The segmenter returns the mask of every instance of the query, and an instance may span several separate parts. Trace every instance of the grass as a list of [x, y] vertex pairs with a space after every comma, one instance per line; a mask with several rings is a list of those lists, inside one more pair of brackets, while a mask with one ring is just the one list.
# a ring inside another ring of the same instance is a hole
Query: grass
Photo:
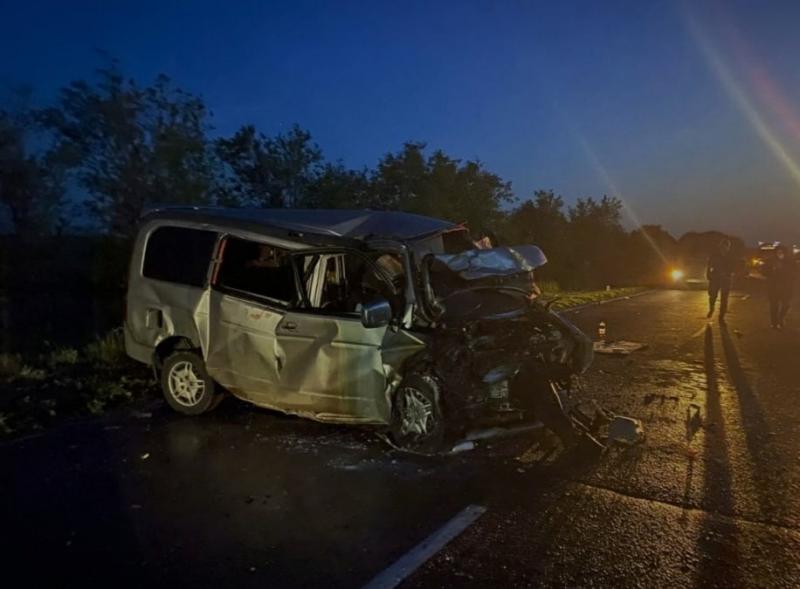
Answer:
[[84, 352], [88, 360], [96, 365], [115, 366], [124, 365], [129, 361], [125, 351], [124, 342], [124, 334], [122, 328], [117, 328], [110, 331], [104, 336], [87, 345]]
[[547, 300], [558, 296], [558, 300], [553, 305], [554, 310], [563, 310], [586, 304], [596, 303], [620, 297], [629, 296], [647, 289], [644, 287], [631, 287], [613, 288], [606, 290], [584, 291], [553, 291], [551, 286], [551, 290], [544, 288], [542, 298]]
[[100, 414], [130, 399], [152, 393], [154, 387], [149, 371], [133, 362], [125, 355], [123, 331], [116, 328], [80, 349], [63, 347], [47, 350], [28, 359], [18, 354], [0, 354], [0, 436], [16, 435], [42, 429], [67, 418]]

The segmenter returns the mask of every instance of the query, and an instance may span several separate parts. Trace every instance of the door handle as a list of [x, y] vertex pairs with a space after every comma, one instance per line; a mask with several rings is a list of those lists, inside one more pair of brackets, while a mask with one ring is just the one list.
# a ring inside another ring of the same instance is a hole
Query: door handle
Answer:
[[289, 322], [284, 323], [282, 327], [286, 330], [289, 331], [293, 331], [297, 329], [297, 324], [294, 322], [289, 321]]

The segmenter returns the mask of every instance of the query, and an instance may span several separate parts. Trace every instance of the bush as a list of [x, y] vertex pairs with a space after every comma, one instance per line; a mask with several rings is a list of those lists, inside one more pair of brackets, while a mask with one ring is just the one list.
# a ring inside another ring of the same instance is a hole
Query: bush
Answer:
[[8, 354], [4, 353], [0, 355], [0, 376], [5, 377], [14, 377], [20, 374], [24, 366], [21, 355], [17, 354]]
[[49, 353], [46, 359], [46, 363], [49, 368], [54, 369], [61, 366], [74, 365], [78, 363], [79, 359], [79, 354], [77, 350], [73, 348], [58, 348]]
[[103, 365], [107, 367], [117, 367], [126, 363], [128, 359], [125, 350], [123, 329], [120, 327], [110, 331], [105, 335], [99, 338], [95, 341], [87, 345], [85, 349], [85, 354], [88, 361], [94, 364]]
[[47, 373], [43, 369], [39, 368], [35, 368], [27, 365], [23, 365], [18, 374], [20, 378], [28, 380], [39, 381], [43, 380], [47, 377]]
[[557, 281], [550, 279], [545, 279], [547, 280], [536, 281], [543, 294], [547, 295], [551, 295], [559, 293], [561, 289]]

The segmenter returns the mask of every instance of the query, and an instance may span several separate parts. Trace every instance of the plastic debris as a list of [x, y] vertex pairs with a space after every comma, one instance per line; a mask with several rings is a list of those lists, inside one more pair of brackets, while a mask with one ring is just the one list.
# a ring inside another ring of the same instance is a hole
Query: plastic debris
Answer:
[[644, 437], [644, 429], [641, 421], [637, 419], [629, 417], [616, 415], [610, 422], [608, 428], [608, 438], [609, 442], [617, 442], [628, 445], [632, 445], [643, 441]]
[[450, 452], [454, 454], [457, 453], [464, 452], [473, 450], [475, 447], [475, 443], [472, 441], [466, 440], [468, 441], [463, 441], [453, 446]]
[[465, 441], [476, 441], [485, 440], [493, 438], [500, 438], [513, 436], [540, 429], [545, 426], [540, 422], [525, 423], [514, 426], [506, 427], [494, 427], [486, 429], [474, 430], [467, 433], [465, 437]]

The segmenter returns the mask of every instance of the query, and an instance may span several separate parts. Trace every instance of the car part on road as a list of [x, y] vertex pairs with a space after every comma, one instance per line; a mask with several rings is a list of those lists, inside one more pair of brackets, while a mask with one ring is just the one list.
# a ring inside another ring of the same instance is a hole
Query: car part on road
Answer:
[[593, 351], [596, 353], [612, 355], [628, 355], [634, 352], [647, 348], [647, 344], [644, 343], [621, 340], [610, 342], [604, 341], [595, 341], [593, 345]]
[[454, 454], [464, 452], [470, 451], [476, 448], [476, 444], [472, 441], [463, 441], [458, 443], [451, 448], [450, 453]]
[[641, 421], [630, 417], [616, 415], [609, 424], [608, 429], [608, 441], [629, 445], [636, 444], [644, 440], [644, 429]]

